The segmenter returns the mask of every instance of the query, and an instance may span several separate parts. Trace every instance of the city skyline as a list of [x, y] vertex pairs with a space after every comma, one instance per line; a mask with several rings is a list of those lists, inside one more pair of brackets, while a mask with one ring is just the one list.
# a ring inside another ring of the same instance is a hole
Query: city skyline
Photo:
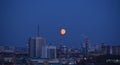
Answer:
[[[28, 42], [29, 37], [36, 37], [37, 35], [37, 24], [39, 24], [40, 30], [40, 36], [46, 39], [46, 43], [48, 44], [51, 43], [58, 46], [58, 45], [60, 42], [60, 38], [64, 39], [63, 40], [63, 45], [68, 45], [66, 46], [71, 47], [73, 46], [77, 48], [79, 48], [82, 42], [83, 44], [84, 42], [84, 36], [88, 36], [90, 44], [93, 45], [97, 43], [106, 43], [110, 45], [120, 45], [120, 29], [119, 31], [120, 25], [119, 27], [120, 21], [120, 1], [118, 0], [112, 1], [114, 0], [102, 0], [98, 1], [94, 0], [90, 1], [86, 0], [84, 1], [80, 0], [82, 1], [75, 0], [77, 1], [68, 0], [70, 1], [46, 1], [23, 1], [25, 0], [18, 1], [10, 0], [12, 1], [6, 0], [8, 1], [0, 1], [0, 10], [1, 8], [0, 15], [0, 31], [1, 29], [0, 36], [0, 45], [4, 45], [5, 44], [18, 46], [22, 47], [26, 47], [25, 46]], [[61, 28], [65, 28], [66, 30], [66, 34], [63, 36], [60, 35], [60, 30]]]

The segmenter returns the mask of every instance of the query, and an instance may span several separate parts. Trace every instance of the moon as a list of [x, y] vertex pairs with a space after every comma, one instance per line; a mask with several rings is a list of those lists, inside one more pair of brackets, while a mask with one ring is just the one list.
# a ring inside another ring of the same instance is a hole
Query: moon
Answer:
[[63, 35], [65, 35], [66, 31], [64, 28], [60, 30], [60, 34]]

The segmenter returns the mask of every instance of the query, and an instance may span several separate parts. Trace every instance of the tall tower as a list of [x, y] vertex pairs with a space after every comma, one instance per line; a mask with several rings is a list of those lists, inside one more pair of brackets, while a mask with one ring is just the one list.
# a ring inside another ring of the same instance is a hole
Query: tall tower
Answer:
[[45, 39], [41, 37], [40, 38], [39, 31], [39, 26], [38, 24], [37, 33], [37, 37], [30, 37], [29, 40], [29, 44], [28, 42], [29, 46], [29, 55], [30, 57], [34, 57], [41, 58], [42, 52], [42, 48], [45, 44]]
[[85, 36], [85, 54], [84, 55], [85, 57], [88, 56], [88, 47], [89, 49], [88, 40], [88, 36]]
[[59, 56], [61, 59], [62, 55], [62, 45], [63, 41], [62, 36], [66, 34], [66, 29], [62, 28], [60, 31], [60, 54]]

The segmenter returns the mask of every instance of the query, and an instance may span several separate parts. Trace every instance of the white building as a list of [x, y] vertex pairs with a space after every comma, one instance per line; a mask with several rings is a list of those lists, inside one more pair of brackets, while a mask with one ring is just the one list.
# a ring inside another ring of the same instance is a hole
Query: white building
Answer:
[[43, 46], [42, 49], [42, 58], [43, 58], [56, 59], [56, 46], [55, 46], [49, 45], [51, 46]]
[[42, 48], [45, 44], [45, 39], [44, 39], [41, 37], [36, 37], [34, 38], [30, 38], [29, 41], [29, 55], [30, 57], [34, 57], [41, 58], [42, 52]]

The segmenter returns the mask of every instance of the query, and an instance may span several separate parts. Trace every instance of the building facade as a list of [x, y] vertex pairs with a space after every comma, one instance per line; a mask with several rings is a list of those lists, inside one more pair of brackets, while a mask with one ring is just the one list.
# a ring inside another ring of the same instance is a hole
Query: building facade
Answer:
[[41, 58], [42, 52], [42, 46], [46, 45], [45, 44], [45, 39], [41, 37], [37, 37], [33, 38], [30, 38], [29, 41], [29, 48], [28, 46], [29, 50], [29, 56], [32, 57], [36, 57]]
[[105, 44], [101, 44], [103, 45], [101, 47], [102, 55], [106, 55], [110, 54], [110, 46]]
[[120, 55], [120, 46], [112, 46], [112, 54], [115, 55]]
[[43, 46], [42, 49], [42, 58], [43, 58], [56, 59], [56, 46], [55, 46], [49, 45], [51, 46]]

